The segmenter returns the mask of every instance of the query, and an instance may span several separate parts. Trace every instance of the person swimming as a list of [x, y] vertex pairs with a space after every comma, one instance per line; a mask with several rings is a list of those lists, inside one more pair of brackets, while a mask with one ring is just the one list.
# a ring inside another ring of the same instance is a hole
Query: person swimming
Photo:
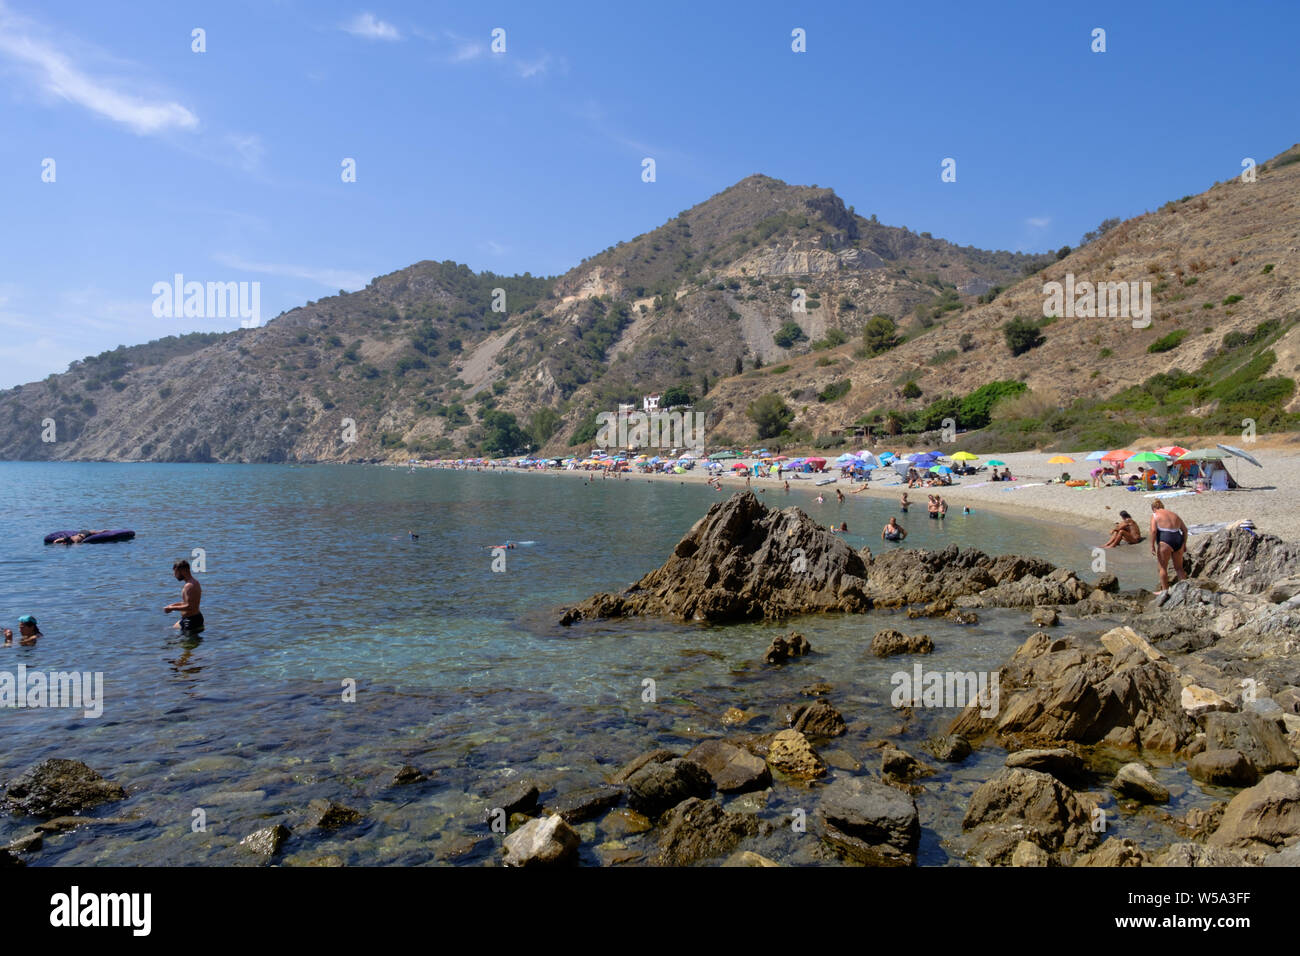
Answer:
[[907, 533], [905, 528], [898, 524], [896, 517], [891, 516], [888, 522], [882, 530], [881, 536], [882, 540], [889, 541], [901, 541], [905, 538]]
[[904, 491], [900, 503], [900, 508], [902, 513], [906, 514], [910, 505], [908, 494]]
[[[18, 620], [20, 635], [19, 646], [34, 646], [39, 638], [43, 636], [34, 617], [30, 615], [23, 615]], [[6, 628], [3, 632], [3, 646], [8, 647], [12, 646], [13, 633], [11, 629]]]

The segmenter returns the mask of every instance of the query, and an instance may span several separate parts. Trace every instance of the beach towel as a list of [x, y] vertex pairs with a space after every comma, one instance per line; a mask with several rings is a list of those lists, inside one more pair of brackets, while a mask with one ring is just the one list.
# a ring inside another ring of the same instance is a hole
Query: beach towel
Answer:
[[1037, 482], [1033, 483], [1023, 484], [1009, 488], [999, 489], [1004, 492], [1010, 492], [1026, 488], [1032, 487], [1045, 486], [1046, 482]]
[[1160, 492], [1152, 493], [1143, 495], [1144, 498], [1170, 498], [1196, 494], [1194, 490], [1180, 490], [1182, 491]]

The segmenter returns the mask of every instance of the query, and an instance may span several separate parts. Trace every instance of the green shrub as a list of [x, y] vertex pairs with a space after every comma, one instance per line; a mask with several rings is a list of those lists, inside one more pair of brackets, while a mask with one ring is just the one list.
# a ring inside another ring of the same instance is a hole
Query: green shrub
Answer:
[[1222, 304], [1228, 306], [1240, 301], [1244, 298], [1240, 295], [1234, 294], [1228, 296], [1223, 299]]
[[1037, 323], [1019, 316], [1004, 324], [1002, 328], [1006, 342], [1013, 356], [1018, 356], [1042, 345], [1045, 340]]
[[825, 403], [834, 401], [842, 397], [849, 392], [852, 384], [850, 380], [845, 379], [828, 384], [817, 396], [819, 402]]
[[921, 397], [922, 393], [921, 389], [914, 380], [909, 380], [905, 385], [902, 391], [903, 398], [913, 399]]
[[1179, 329], [1171, 332], [1150, 344], [1147, 349], [1148, 353], [1160, 353], [1172, 350], [1178, 346], [1188, 333], [1183, 329]]
[[807, 335], [799, 325], [792, 321], [786, 321], [774, 335], [774, 343], [782, 348], [789, 348], [798, 342], [806, 339]]

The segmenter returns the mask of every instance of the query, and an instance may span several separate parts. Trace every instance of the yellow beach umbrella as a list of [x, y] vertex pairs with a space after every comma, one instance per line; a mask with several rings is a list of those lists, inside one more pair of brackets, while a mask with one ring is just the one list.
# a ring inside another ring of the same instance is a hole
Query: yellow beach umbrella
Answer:
[[978, 456], [964, 451], [960, 451], [951, 456], [953, 460], [958, 460], [962, 461], [971, 460], [977, 460]]
[[1068, 464], [1075, 463], [1074, 459], [1065, 455], [1057, 455], [1048, 460], [1048, 464]]

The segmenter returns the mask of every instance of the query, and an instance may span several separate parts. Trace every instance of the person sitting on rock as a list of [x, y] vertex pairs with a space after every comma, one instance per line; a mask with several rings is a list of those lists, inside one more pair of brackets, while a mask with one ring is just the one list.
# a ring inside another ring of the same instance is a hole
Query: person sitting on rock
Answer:
[[1127, 511], [1120, 511], [1121, 521], [1115, 525], [1108, 540], [1102, 547], [1107, 548], [1112, 548], [1124, 543], [1136, 544], [1142, 540], [1141, 529]]

